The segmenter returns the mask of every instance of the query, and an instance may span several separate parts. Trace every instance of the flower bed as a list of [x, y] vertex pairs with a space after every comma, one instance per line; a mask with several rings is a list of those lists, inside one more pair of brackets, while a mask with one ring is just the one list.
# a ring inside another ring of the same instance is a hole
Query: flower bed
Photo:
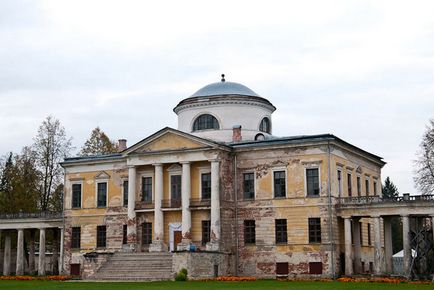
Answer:
[[63, 281], [71, 279], [71, 276], [63, 275], [56, 275], [37, 277], [39, 276], [28, 276], [22, 275], [24, 276], [0, 276], [0, 280], [46, 280]]

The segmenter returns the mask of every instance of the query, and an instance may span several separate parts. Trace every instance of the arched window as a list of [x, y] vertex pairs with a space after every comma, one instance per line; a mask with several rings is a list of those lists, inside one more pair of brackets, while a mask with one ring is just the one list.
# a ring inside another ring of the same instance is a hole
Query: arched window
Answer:
[[271, 123], [269, 119], [270, 118], [264, 117], [261, 122], [259, 128], [259, 130], [266, 133], [270, 133], [271, 131]]
[[265, 136], [261, 133], [257, 133], [259, 134], [256, 134], [255, 139], [256, 141], [260, 141], [265, 140]]
[[213, 116], [209, 114], [203, 114], [196, 118], [193, 125], [193, 131], [203, 130], [210, 129], [219, 129], [219, 124], [217, 119]]

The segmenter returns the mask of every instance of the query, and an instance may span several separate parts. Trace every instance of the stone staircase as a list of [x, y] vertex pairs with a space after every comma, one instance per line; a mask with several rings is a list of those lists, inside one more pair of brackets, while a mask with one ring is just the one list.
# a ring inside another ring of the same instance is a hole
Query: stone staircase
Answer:
[[174, 279], [174, 274], [172, 270], [172, 254], [168, 253], [133, 253], [117, 252], [104, 263], [101, 267], [90, 279], [95, 280], [123, 280], [146, 281], [153, 281], [170, 280]]

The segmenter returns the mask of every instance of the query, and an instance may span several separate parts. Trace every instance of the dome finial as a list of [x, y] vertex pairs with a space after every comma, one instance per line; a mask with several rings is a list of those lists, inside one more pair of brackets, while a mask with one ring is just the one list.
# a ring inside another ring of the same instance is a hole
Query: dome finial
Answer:
[[221, 78], [222, 76], [221, 82], [225, 82], [225, 74], [221, 74]]

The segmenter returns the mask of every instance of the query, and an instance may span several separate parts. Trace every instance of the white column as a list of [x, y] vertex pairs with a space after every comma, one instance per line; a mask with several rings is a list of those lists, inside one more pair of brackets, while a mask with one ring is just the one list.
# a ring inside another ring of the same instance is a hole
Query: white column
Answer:
[[345, 275], [350, 276], [348, 275], [353, 275], [352, 251], [351, 230], [351, 218], [349, 217], [344, 217], [344, 231], [345, 251]]
[[384, 226], [384, 253], [385, 259], [386, 271], [388, 274], [392, 274], [393, 270], [393, 257], [392, 236], [392, 231], [391, 218], [393, 217], [385, 217], [383, 218]]
[[212, 160], [211, 163], [211, 230], [211, 234], [210, 241], [207, 245], [207, 250], [212, 251], [220, 251], [220, 246], [221, 225], [220, 210], [220, 175], [219, 177], [220, 169], [220, 164], [218, 160]]
[[403, 236], [403, 248], [404, 252], [403, 263], [404, 276], [410, 277], [410, 268], [412, 256], [410, 241], [410, 230], [409, 217], [408, 215], [404, 215], [403, 217], [402, 215]]
[[16, 275], [23, 275], [24, 273], [24, 233], [23, 229], [18, 229], [17, 244], [16, 271]]
[[164, 216], [161, 207], [162, 207], [163, 191], [163, 164], [154, 164], [155, 170], [155, 198], [154, 221], [154, 234], [153, 241], [149, 248], [149, 252], [157, 252], [166, 251], [167, 247], [164, 244]]
[[4, 253], [3, 270], [3, 275], [6, 276], [10, 275], [10, 271], [11, 253], [11, 238], [10, 233], [5, 233]]
[[134, 251], [136, 246], [137, 239], [136, 228], [137, 228], [136, 223], [135, 203], [136, 191], [136, 167], [130, 166], [128, 170], [128, 210], [127, 233], [127, 242], [129, 246], [129, 250]]
[[62, 227], [58, 229], [60, 229], [60, 253], [58, 269], [59, 269], [59, 274], [62, 275], [64, 271], [63, 272], [64, 254], [64, 228]]
[[189, 162], [182, 162], [182, 179], [181, 184], [182, 206], [182, 241], [177, 247], [178, 250], [189, 250], [191, 242], [191, 213], [190, 209], [191, 185], [191, 170]]
[[354, 268], [356, 269], [353, 269], [356, 274], [358, 274], [362, 273], [361, 260], [361, 248], [360, 227], [360, 218], [353, 218], [353, 224], [352, 222], [353, 227], [352, 229], [354, 248]]
[[41, 228], [40, 231], [39, 246], [39, 250], [38, 269], [38, 275], [40, 276], [44, 276], [46, 271], [45, 270], [45, 252], [46, 248], [45, 241], [45, 228]]
[[374, 273], [375, 275], [379, 275], [383, 274], [383, 270], [384, 258], [381, 246], [381, 221], [380, 216], [375, 216], [373, 217], [372, 218], [373, 222], [374, 238]]

